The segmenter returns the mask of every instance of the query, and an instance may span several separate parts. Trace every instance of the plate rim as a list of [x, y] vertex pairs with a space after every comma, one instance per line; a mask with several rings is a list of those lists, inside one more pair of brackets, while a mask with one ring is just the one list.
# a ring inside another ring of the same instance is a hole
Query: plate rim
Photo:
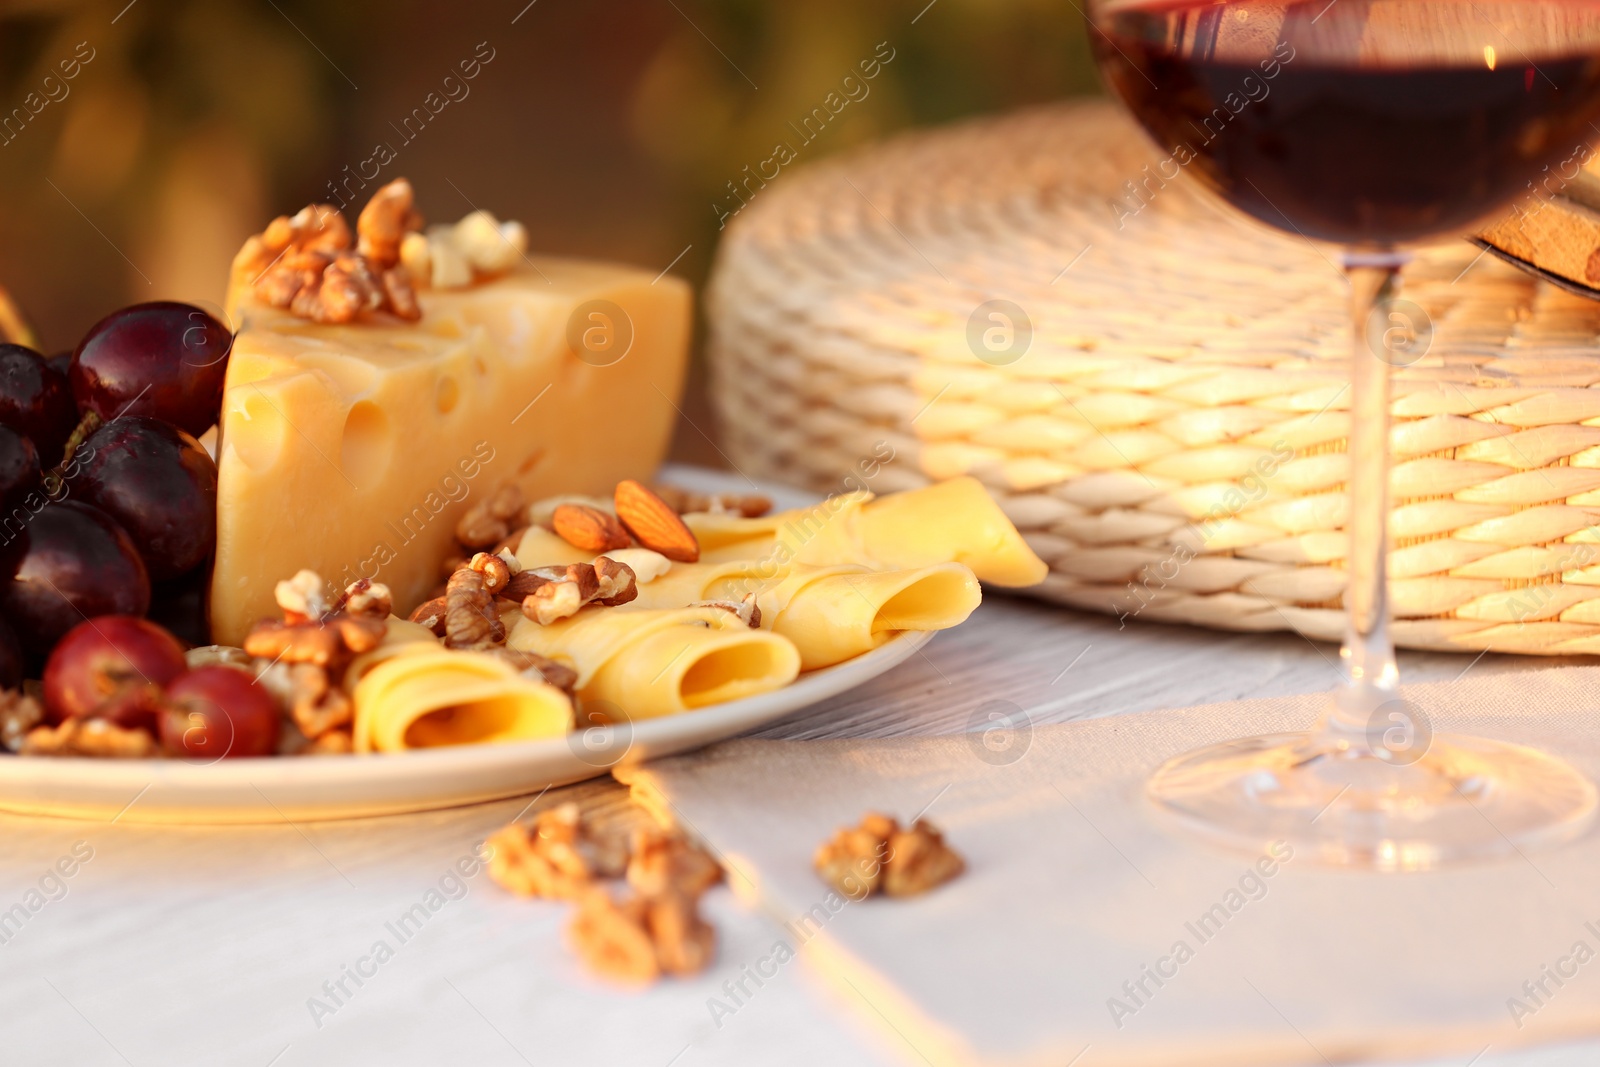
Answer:
[[[433, 774], [464, 773], [571, 753], [571, 733], [562, 736], [501, 743], [444, 746], [393, 753], [357, 753], [314, 757], [268, 756], [221, 759], [199, 764], [179, 759], [114, 760], [92, 757], [0, 757], [0, 780], [10, 785], [65, 785], [92, 769], [98, 787], [149, 784], [154, 781], [177, 788], [214, 788], [283, 785], [306, 786], [350, 782], [353, 769], [364, 779], [406, 778], [418, 773]], [[751, 715], [751, 722], [725, 737], [730, 738], [805, 709], [886, 673], [918, 652], [938, 631], [900, 631], [877, 647], [841, 663], [813, 671], [781, 689], [633, 724], [628, 752], [611, 763], [594, 766], [594, 776], [606, 775], [615, 765], [655, 758], [628, 759], [634, 750], [654, 744], [671, 744], [675, 736], [697, 728], [714, 732]], [[0, 796], [0, 811], [8, 810], [6, 798]]]

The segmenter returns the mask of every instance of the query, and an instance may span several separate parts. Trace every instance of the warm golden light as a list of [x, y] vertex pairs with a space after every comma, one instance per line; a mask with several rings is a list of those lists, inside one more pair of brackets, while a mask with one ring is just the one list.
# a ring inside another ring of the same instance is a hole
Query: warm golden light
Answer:
[[1496, 53], [1493, 45], [1485, 45], [1483, 49], [1484, 58], [1486, 65], [1489, 70], [1494, 70], [1496, 65]]

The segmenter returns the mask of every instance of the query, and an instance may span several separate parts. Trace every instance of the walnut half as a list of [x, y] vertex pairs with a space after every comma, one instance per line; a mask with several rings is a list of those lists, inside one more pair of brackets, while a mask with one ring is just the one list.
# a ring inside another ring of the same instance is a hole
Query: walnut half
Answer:
[[715, 955], [715, 930], [699, 916], [695, 899], [674, 892], [655, 897], [633, 896], [617, 900], [604, 888], [594, 887], [583, 894], [568, 933], [579, 955], [589, 967], [604, 976], [630, 983], [648, 983], [662, 973], [684, 975], [702, 972]]
[[58, 726], [38, 726], [28, 732], [18, 752], [24, 756], [79, 756], [121, 758], [153, 758], [158, 754], [156, 742], [151, 734], [141, 729], [125, 729], [105, 719], [75, 719], [67, 719]]
[[591, 603], [603, 606], [615, 606], [635, 600], [638, 594], [636, 575], [628, 565], [600, 556], [591, 564], [584, 563], [525, 569], [508, 582], [502, 595], [520, 601], [523, 615], [543, 626], [576, 614], [579, 609]]
[[590, 823], [583, 819], [576, 804], [566, 803], [540, 813], [531, 825], [514, 823], [493, 834], [486, 842], [493, 848], [488, 871], [497, 884], [518, 895], [562, 899], [574, 899], [597, 879], [621, 875], [628, 859], [619, 841], [596, 832]]
[[17, 752], [21, 750], [29, 733], [43, 721], [43, 708], [37, 699], [19, 690], [2, 690], [0, 694], [0, 742], [8, 751]]
[[625, 874], [629, 885], [643, 896], [652, 897], [674, 894], [694, 899], [723, 880], [723, 869], [705, 849], [691, 842], [680, 832], [649, 826], [636, 830], [632, 842], [632, 854]]
[[950, 880], [964, 871], [966, 863], [945, 842], [942, 834], [925, 820], [919, 819], [910, 829], [898, 831], [889, 838], [889, 855], [885, 868], [882, 889], [890, 897], [904, 897], [921, 894]]
[[818, 849], [813, 864], [823, 880], [847, 897], [859, 900], [878, 891], [895, 898], [921, 894], [959, 875], [965, 868], [964, 860], [945, 843], [941, 832], [921, 818], [909, 829], [901, 829], [894, 819], [872, 812], [858, 826], [842, 829]]
[[414, 321], [422, 315], [409, 272], [399, 262], [399, 248], [406, 234], [422, 224], [411, 208], [412, 191], [405, 179], [397, 179], [378, 190], [359, 217], [359, 247], [352, 249], [350, 228], [337, 209], [329, 205], [311, 205], [292, 217], [276, 217], [262, 233], [248, 239], [235, 264], [248, 273], [257, 296], [271, 306], [289, 309], [294, 315], [321, 323], [350, 323], [374, 311], [385, 310], [404, 320]]

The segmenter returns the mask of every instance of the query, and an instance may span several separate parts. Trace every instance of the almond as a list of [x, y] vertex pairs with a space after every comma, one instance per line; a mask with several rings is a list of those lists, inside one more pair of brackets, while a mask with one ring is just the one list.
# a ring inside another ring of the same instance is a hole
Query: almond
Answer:
[[662, 498], [638, 481], [628, 479], [617, 483], [614, 498], [617, 515], [623, 525], [641, 545], [658, 553], [675, 562], [690, 563], [698, 560], [700, 551], [697, 539], [675, 511]]
[[627, 532], [615, 517], [597, 508], [578, 504], [562, 504], [555, 508], [551, 521], [554, 532], [564, 540], [575, 547], [596, 554], [629, 547], [631, 542]]

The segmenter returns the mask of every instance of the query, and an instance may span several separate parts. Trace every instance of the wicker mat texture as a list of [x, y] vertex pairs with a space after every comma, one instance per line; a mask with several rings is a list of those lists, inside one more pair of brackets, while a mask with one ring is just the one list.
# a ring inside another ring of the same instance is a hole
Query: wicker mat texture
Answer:
[[[1332, 248], [1270, 230], [1228, 212], [1107, 102], [1067, 104], [910, 135], [749, 187], [749, 204], [728, 224], [709, 299], [713, 390], [732, 462], [746, 473], [826, 491], [864, 487], [884, 492], [966, 473], [983, 479], [1052, 570], [1037, 596], [1126, 617], [1249, 630], [1289, 629], [1331, 640], [1341, 635], [1348, 419], [1346, 291]], [[1461, 240], [1420, 254], [1405, 270], [1406, 313], [1395, 321], [1415, 359], [1394, 372], [1391, 576], [1398, 642], [1409, 647], [1560, 654], [1600, 650], [1600, 306], [1519, 273]]]

